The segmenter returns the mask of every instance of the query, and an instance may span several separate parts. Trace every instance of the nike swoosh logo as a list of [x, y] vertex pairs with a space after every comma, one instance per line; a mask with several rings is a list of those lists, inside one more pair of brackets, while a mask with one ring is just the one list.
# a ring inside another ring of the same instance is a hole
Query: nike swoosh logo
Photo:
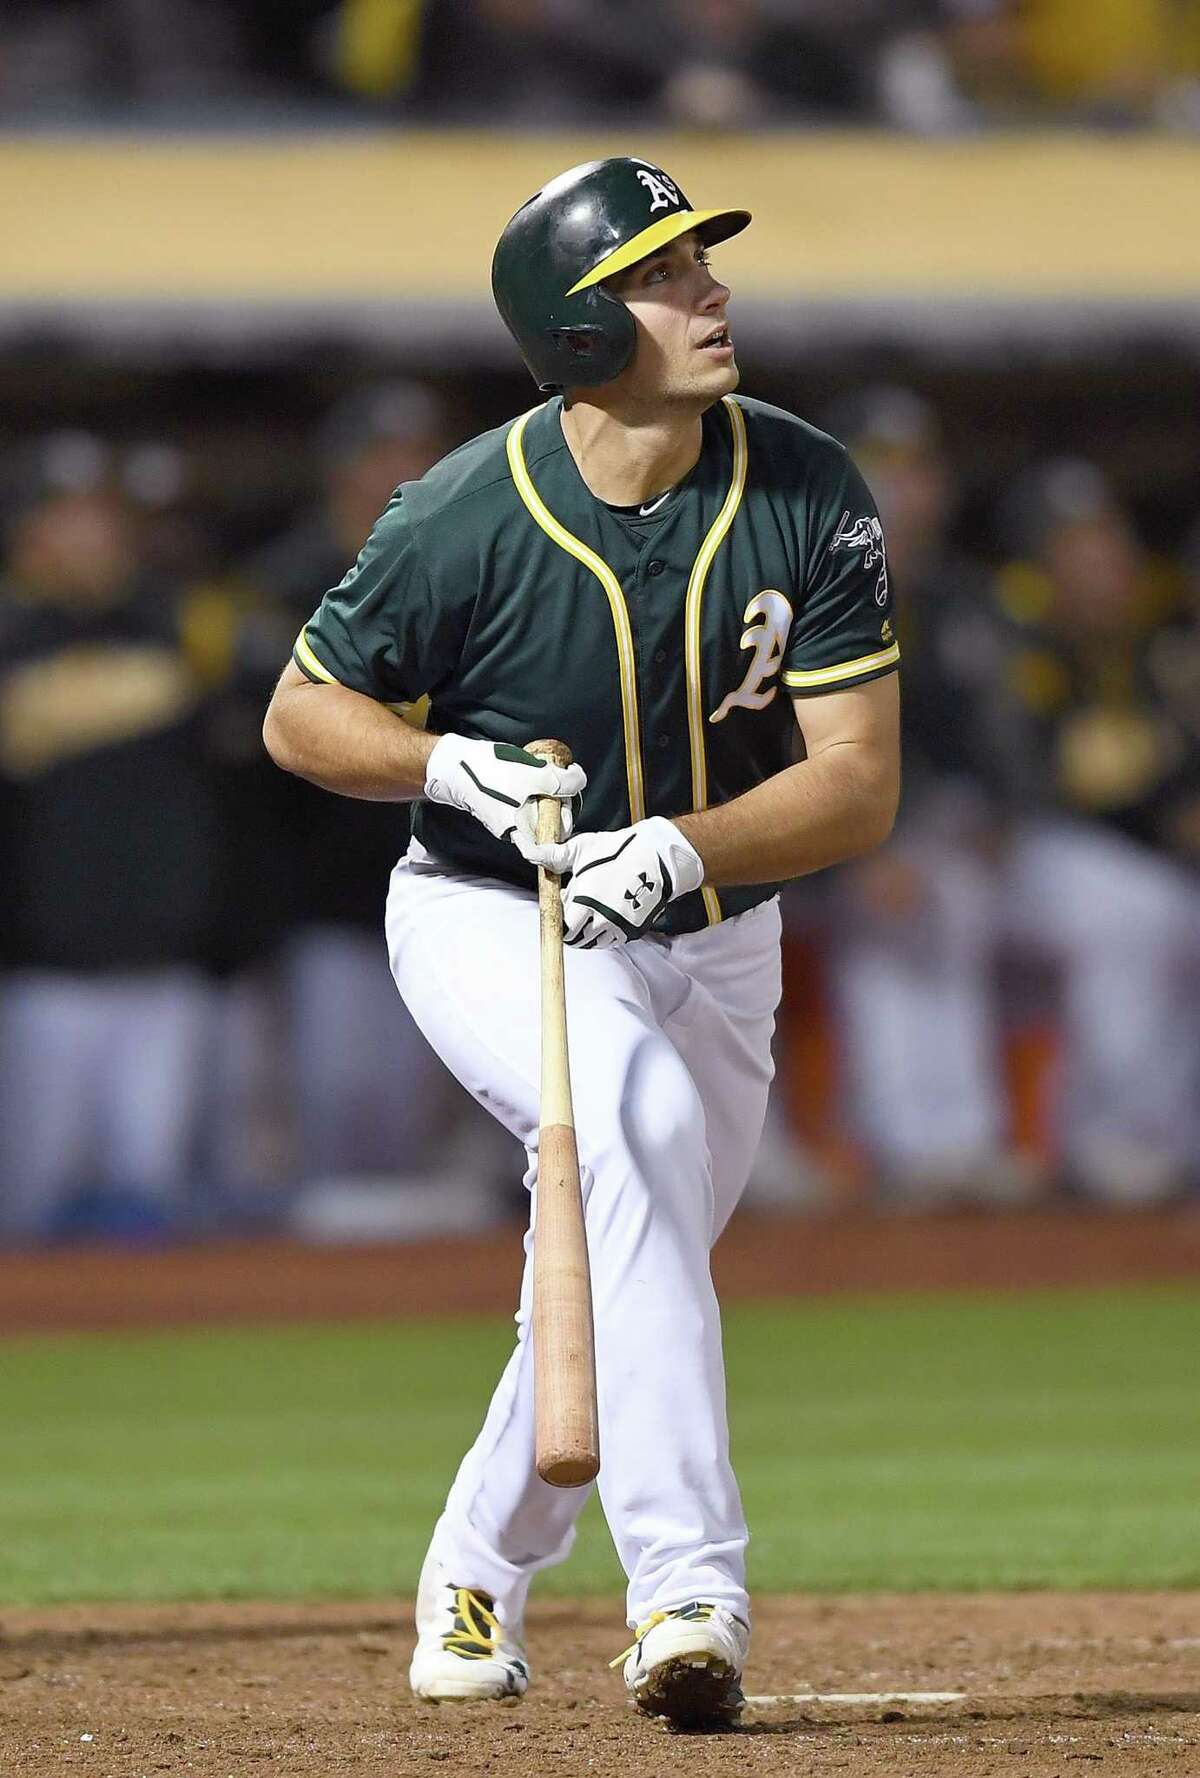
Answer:
[[661, 506], [670, 496], [671, 490], [669, 490], [650, 503], [644, 504], [639, 508], [639, 516], [649, 516]]

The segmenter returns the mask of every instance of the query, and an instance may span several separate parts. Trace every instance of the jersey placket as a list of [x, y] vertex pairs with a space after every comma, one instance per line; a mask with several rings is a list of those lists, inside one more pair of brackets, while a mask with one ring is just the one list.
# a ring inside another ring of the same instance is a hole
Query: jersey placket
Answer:
[[[630, 519], [597, 501], [593, 505], [602, 551], [611, 562], [628, 562], [631, 547], [637, 552], [631, 568], [621, 577], [634, 643], [646, 790], [646, 813], [670, 816], [707, 806], [697, 799], [696, 746], [690, 712], [704, 694], [692, 689], [687, 644], [688, 612], [694, 603], [699, 624], [698, 600], [689, 594], [699, 584], [700, 594], [715, 550], [714, 535], [729, 499], [718, 509], [704, 494], [704, 481], [693, 474], [651, 524]], [[723, 918], [718, 892], [708, 886], [697, 893], [703, 908], [702, 925], [714, 925]], [[704, 795], [705, 773], [700, 772], [700, 795]], [[699, 672], [700, 651], [695, 649], [695, 671]], [[703, 734], [699, 735], [699, 755], [703, 762]]]
[[[661, 521], [648, 527], [597, 504], [603, 527], [615, 537], [607, 552], [615, 556], [618, 533], [623, 548], [640, 543], [636, 564], [626, 587], [636, 657], [639, 704], [642, 711], [648, 812], [671, 815], [690, 808], [695, 813], [708, 807], [705, 690], [703, 674], [703, 605], [710, 572], [741, 504], [746, 482], [747, 452], [744, 420], [738, 404], [727, 398], [721, 403], [730, 428], [729, 478], [721, 505], [710, 518], [701, 508], [703, 480], [695, 478], [669, 502]], [[724, 918], [718, 892], [708, 885], [699, 891], [709, 926]], [[677, 567], [668, 557], [677, 530], [687, 533], [683, 556], [690, 556], [696, 536], [702, 539], [693, 559]], [[679, 731], [687, 734], [687, 760], [681, 760], [679, 743], [671, 744]], [[678, 691], [672, 664], [678, 665], [682, 638], [683, 685]], [[675, 682], [669, 692], [661, 682], [668, 673]], [[678, 723], [680, 702], [685, 722]]]
[[[677, 567], [678, 549], [672, 550], [670, 534], [676, 527], [678, 513], [671, 513], [656, 527], [638, 527], [641, 537], [631, 535], [634, 527], [624, 527], [629, 542], [639, 549], [625, 584], [634, 638], [639, 703], [642, 714], [647, 813], [673, 815], [689, 805], [686, 765], [679, 740], [686, 718], [686, 693], [682, 656], [678, 643], [682, 628], [686, 589], [686, 568]], [[685, 502], [697, 495], [682, 495], [674, 504], [682, 514]]]
[[[657, 704], [644, 635], [646, 584], [667, 568], [662, 551], [663, 539], [677, 526], [692, 500], [701, 500], [700, 484], [669, 501], [662, 521], [638, 551], [632, 577], [633, 600], [608, 559], [563, 524], [542, 499], [526, 463], [521, 439], [530, 420], [547, 410], [539, 407], [518, 419], [509, 430], [506, 447], [510, 469], [521, 500], [541, 530], [599, 580], [608, 597], [620, 660], [623, 715], [631, 820], [636, 822], [648, 812], [647, 775], [650, 765], [644, 751], [641, 712], [646, 702]], [[706, 530], [688, 574], [682, 612], [671, 610], [672, 631], [677, 638], [682, 621], [684, 648], [685, 711], [691, 782], [690, 808], [697, 812], [707, 807], [707, 773], [702, 655], [702, 606], [708, 574], [738, 510], [745, 485], [747, 458], [745, 424], [740, 408], [727, 396], [721, 404], [730, 426], [732, 473], [723, 503]], [[599, 515], [600, 542], [609, 526], [615, 541], [605, 547], [620, 560], [636, 542], [627, 525], [588, 494], [588, 515]], [[700, 890], [707, 924], [717, 924], [723, 916], [717, 891], [707, 886]], [[653, 739], [655, 751], [670, 754], [673, 723], [664, 723]], [[658, 643], [652, 654], [666, 653], [667, 659], [653, 664], [665, 668], [672, 654]], [[681, 787], [680, 804], [669, 812], [677, 813], [688, 804]]]

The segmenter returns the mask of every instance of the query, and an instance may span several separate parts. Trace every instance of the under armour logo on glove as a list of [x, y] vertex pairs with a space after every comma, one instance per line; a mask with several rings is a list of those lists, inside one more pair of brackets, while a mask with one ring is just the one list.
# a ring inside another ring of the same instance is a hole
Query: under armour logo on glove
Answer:
[[565, 942], [582, 949], [604, 948], [626, 942], [645, 932], [669, 902], [702, 886], [705, 871], [698, 853], [674, 823], [662, 817], [650, 817], [616, 833], [584, 833], [558, 844], [539, 846], [518, 833], [513, 841], [527, 860], [571, 879], [562, 890]]
[[639, 909], [643, 895], [653, 890], [654, 885], [644, 872], [639, 875], [639, 888], [635, 890], [626, 890], [624, 899], [631, 903], [635, 911]]
[[579, 765], [557, 767], [514, 745], [467, 739], [454, 734], [441, 736], [428, 757], [424, 793], [429, 800], [470, 813], [497, 838], [511, 839], [522, 832], [532, 844], [536, 823], [536, 798], [553, 795], [563, 801], [563, 833], [570, 834], [573, 825], [570, 799], [583, 792], [587, 776]]

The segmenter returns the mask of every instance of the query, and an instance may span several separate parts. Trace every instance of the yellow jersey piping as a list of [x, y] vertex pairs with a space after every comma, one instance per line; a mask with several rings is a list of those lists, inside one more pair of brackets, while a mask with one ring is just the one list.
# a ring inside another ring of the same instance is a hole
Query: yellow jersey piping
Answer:
[[517, 491], [534, 520], [551, 540], [591, 571], [607, 594], [617, 645], [630, 815], [632, 823], [645, 818], [644, 783], [633, 636], [624, 594], [612, 569], [598, 554], [561, 524], [544, 504], [531, 479], [522, 450], [522, 435], [531, 417], [544, 409], [536, 407], [517, 419], [509, 430], [506, 446], [509, 464]]
[[293, 650], [298, 665], [311, 676], [324, 683], [337, 684], [342, 683], [319, 661], [307, 639], [306, 629], [302, 628], [296, 639]]
[[[323, 683], [338, 685], [344, 684], [326, 668], [313, 651], [308, 639], [306, 627], [299, 632], [293, 648], [293, 654], [298, 664], [307, 674]], [[391, 703], [381, 700], [385, 708], [420, 727], [424, 727], [429, 707], [428, 697], [424, 695], [416, 700]]]
[[835, 684], [858, 675], [879, 670], [897, 664], [900, 659], [899, 644], [893, 643], [890, 647], [876, 653], [826, 668], [813, 670], [787, 670], [782, 676], [785, 685], [792, 688], [807, 688]]
[[[730, 420], [733, 446], [733, 466], [730, 486], [722, 506], [706, 536], [690, 573], [685, 605], [685, 667], [689, 739], [691, 759], [693, 811], [700, 812], [707, 808], [707, 771], [701, 661], [701, 609], [706, 582], [715, 554], [731, 525], [742, 500], [746, 480], [748, 456], [745, 421], [739, 405], [728, 396], [722, 399]], [[710, 926], [723, 919], [718, 894], [714, 888], [702, 887], [701, 893]]]

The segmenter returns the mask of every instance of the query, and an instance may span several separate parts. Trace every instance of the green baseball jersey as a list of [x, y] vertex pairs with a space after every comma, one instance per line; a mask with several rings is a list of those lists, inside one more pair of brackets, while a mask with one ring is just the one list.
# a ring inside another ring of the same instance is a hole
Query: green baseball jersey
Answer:
[[[793, 762], [797, 738], [792, 699], [855, 686], [894, 670], [898, 661], [882, 532], [873, 499], [841, 445], [788, 413], [740, 396], [727, 397], [704, 415], [702, 452], [691, 474], [669, 495], [635, 510], [610, 508], [589, 491], [564, 440], [560, 397], [465, 445], [395, 494], [349, 574], [326, 597], [296, 642], [295, 661], [312, 680], [341, 683], [407, 716], [426, 697], [431, 729], [515, 745], [553, 736], [566, 742], [589, 776], [577, 827], [611, 831], [651, 814], [670, 816], [725, 803]], [[413, 835], [445, 867], [533, 887], [534, 874], [508, 842], [496, 840], [468, 814], [425, 801], [414, 808]], [[656, 928], [671, 933], [698, 930], [770, 897], [776, 885], [698, 891], [667, 906]]]

